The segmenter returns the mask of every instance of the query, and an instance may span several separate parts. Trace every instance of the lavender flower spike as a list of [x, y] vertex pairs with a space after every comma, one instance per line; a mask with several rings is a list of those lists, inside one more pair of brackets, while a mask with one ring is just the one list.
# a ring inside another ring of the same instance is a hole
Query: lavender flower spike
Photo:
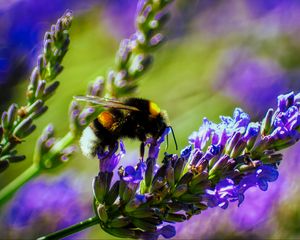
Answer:
[[[12, 103], [7, 112], [3, 112], [2, 115], [0, 128], [4, 130], [1, 135], [0, 144], [0, 161], [5, 161], [0, 164], [0, 171], [6, 169], [9, 164], [7, 163], [17, 162], [15, 157], [16, 153], [14, 148], [23, 141], [23, 139], [32, 133], [37, 128], [32, 121], [42, 115], [49, 108], [43, 104], [53, 95], [60, 82], [56, 81], [52, 82], [63, 69], [61, 63], [70, 43], [68, 31], [70, 27], [72, 19], [72, 15], [70, 11], [67, 11], [62, 17], [58, 19], [57, 23], [51, 27], [51, 31], [45, 33], [44, 42], [43, 41], [44, 48], [42, 52], [38, 57], [36, 66], [32, 71], [26, 93], [27, 102], [22, 107]], [[21, 160], [21, 159], [18, 155], [18, 159]]]
[[[208, 208], [219, 207], [226, 209], [230, 202], [238, 202], [239, 206], [244, 200], [246, 191], [252, 187], [257, 187], [263, 191], [267, 191], [269, 183], [277, 180], [279, 163], [282, 159], [282, 155], [276, 151], [291, 145], [299, 140], [300, 120], [299, 114], [300, 104], [300, 94], [289, 93], [278, 97], [278, 108], [274, 111], [268, 111], [262, 123], [252, 123], [248, 114], [241, 109], [236, 109], [232, 117], [221, 117], [221, 122], [217, 124], [205, 119], [204, 124], [198, 131], [193, 133], [189, 138], [191, 145], [183, 149], [180, 156], [173, 154], [166, 154], [159, 169], [154, 169], [153, 154], [157, 156], [160, 144], [164, 141], [163, 136], [158, 142], [158, 147], [149, 151], [147, 161], [141, 161], [135, 166], [120, 167], [118, 171], [120, 179], [110, 187], [113, 171], [108, 175], [104, 175], [100, 168], [101, 182], [98, 176], [98, 184], [94, 184], [95, 202], [96, 213], [101, 223], [101, 227], [110, 234], [121, 237], [156, 239], [161, 235], [166, 238], [173, 237], [176, 233], [172, 226], [163, 224], [184, 221]], [[112, 163], [115, 167], [115, 155], [111, 154], [105, 161]], [[106, 180], [107, 184], [102, 184]]]

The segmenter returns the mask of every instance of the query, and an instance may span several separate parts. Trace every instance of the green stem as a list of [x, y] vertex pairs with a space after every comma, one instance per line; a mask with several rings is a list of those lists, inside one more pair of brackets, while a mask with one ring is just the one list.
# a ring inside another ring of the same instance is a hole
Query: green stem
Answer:
[[69, 227], [58, 231], [42, 237], [41, 237], [36, 240], [49, 240], [60, 239], [75, 233], [83, 230], [87, 228], [97, 224], [100, 223], [100, 220], [98, 216], [94, 216], [96, 217], [89, 218], [79, 223], [73, 225]]
[[5, 200], [6, 200], [17, 190], [28, 181], [37, 175], [40, 171], [40, 169], [38, 165], [34, 164], [32, 165], [20, 175], [10, 183], [1, 190], [0, 191], [0, 205], [3, 204]]

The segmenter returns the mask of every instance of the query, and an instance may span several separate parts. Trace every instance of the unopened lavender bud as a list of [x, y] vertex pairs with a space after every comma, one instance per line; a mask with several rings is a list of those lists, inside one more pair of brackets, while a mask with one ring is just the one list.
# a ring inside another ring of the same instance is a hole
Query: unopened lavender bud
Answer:
[[26, 156], [25, 158], [25, 155], [11, 155], [13, 156], [9, 156], [5, 159], [9, 160], [10, 163], [15, 163], [25, 160]]
[[184, 174], [181, 178], [177, 184], [179, 185], [182, 184], [187, 184], [191, 181], [193, 177], [193, 173], [189, 172], [188, 172]]
[[130, 185], [132, 184], [128, 183], [125, 188], [121, 199], [126, 203], [130, 201], [133, 198], [137, 188], [137, 184], [136, 186], [134, 185]]
[[264, 136], [268, 135], [270, 133], [274, 111], [273, 109], [269, 109], [266, 114], [266, 115], [263, 120], [261, 124], [261, 135]]
[[148, 25], [151, 29], [154, 29], [158, 27], [159, 26], [159, 22], [156, 20], [151, 20]]
[[35, 119], [39, 117], [48, 110], [48, 107], [47, 106], [43, 106], [41, 107], [29, 115], [30, 118]]
[[54, 77], [53, 75], [51, 80], [57, 75], [63, 71], [63, 66], [59, 65], [61, 64], [56, 64], [54, 67]]
[[0, 173], [6, 170], [9, 166], [9, 161], [7, 160], [0, 160]]
[[55, 34], [55, 30], [56, 26], [53, 24], [52, 23], [50, 30], [51, 28], [51, 34], [55, 35], [53, 34]]
[[94, 117], [93, 114], [95, 112], [95, 108], [91, 107], [87, 107], [89, 108], [86, 108], [80, 113], [79, 118], [79, 123], [83, 126], [87, 125]]
[[229, 159], [229, 156], [225, 155], [223, 155], [213, 166], [209, 171], [209, 179], [215, 178], [216, 176], [217, 175], [222, 173], [222, 169], [224, 168], [227, 163]]
[[7, 129], [9, 125], [8, 118], [8, 114], [5, 110], [2, 114], [1, 121], [1, 126], [4, 128], [2, 129]]
[[130, 57], [132, 52], [130, 46], [130, 41], [129, 39], [125, 39], [121, 41], [120, 46], [118, 52], [116, 56], [116, 63], [119, 68], [124, 68], [128, 61]]
[[247, 145], [247, 143], [242, 139], [240, 139], [234, 147], [231, 152], [230, 155], [231, 158], [235, 158], [242, 154], [242, 153], [245, 149]]
[[148, 221], [141, 219], [137, 219], [133, 218], [132, 221], [133, 224], [138, 228], [142, 229], [143, 231], [150, 232], [154, 232], [156, 229], [156, 224], [149, 221], [149, 219], [147, 219]]
[[138, 44], [143, 46], [144, 45], [146, 41], [146, 37], [143, 32], [140, 32], [140, 31], [136, 33], [136, 40]]
[[18, 106], [16, 104], [12, 104], [12, 106], [11, 104], [7, 112], [7, 114], [8, 128], [11, 128], [13, 125], [16, 118], [16, 114], [18, 109]]
[[26, 118], [14, 129], [13, 134], [15, 136], [19, 138], [22, 138], [24, 134], [32, 125], [32, 118], [28, 117]]
[[56, 24], [55, 25], [55, 32], [58, 33], [62, 31], [63, 30], [63, 26], [62, 19], [58, 19]]
[[66, 11], [61, 19], [62, 19], [63, 27], [64, 29], [68, 29], [72, 26], [71, 25], [73, 18], [73, 14], [71, 10], [66, 10]]
[[234, 147], [237, 143], [239, 140], [241, 136], [241, 133], [239, 132], [235, 132], [233, 136], [231, 138], [227, 143], [226, 145], [227, 145], [225, 149], [225, 153], [228, 155], [230, 155], [230, 154]]
[[142, 203], [143, 205], [143, 202], [139, 201], [135, 198], [131, 199], [125, 206], [125, 209], [124, 210], [129, 213], [129, 212], [133, 212], [134, 211], [141, 206]]
[[99, 203], [103, 203], [104, 198], [106, 193], [106, 187], [107, 189], [105, 182], [105, 177], [104, 173], [99, 173], [99, 175], [94, 178], [93, 181], [92, 186], [93, 184], [93, 194], [96, 199]]
[[53, 138], [54, 134], [54, 128], [52, 124], [48, 124], [44, 129], [36, 144], [35, 151], [34, 161], [36, 164], [40, 164], [41, 157], [46, 153], [49, 151], [50, 147], [52, 147], [54, 143], [55, 139]]
[[48, 124], [44, 130], [42, 135], [47, 136], [46, 138], [48, 139], [50, 137], [54, 136], [54, 126], [52, 124]]
[[119, 192], [120, 181], [116, 181], [110, 189], [107, 194], [105, 198], [105, 204], [109, 206], [113, 204], [116, 200], [118, 196]]
[[193, 203], [193, 202], [197, 203], [202, 201], [202, 196], [199, 194], [193, 194], [185, 193], [187, 194], [182, 194], [184, 195], [180, 196], [180, 200], [184, 202]]
[[[3, 128], [0, 124], [0, 142], [1, 142], [3, 135]], [[1, 144], [0, 146], [0, 154], [1, 152]]]
[[115, 228], [119, 228], [127, 226], [130, 222], [129, 218], [125, 217], [121, 217], [123, 216], [116, 218], [114, 218], [114, 219], [110, 221], [109, 225], [111, 226], [109, 227]]
[[136, 19], [136, 21], [137, 25], [141, 26], [142, 25], [145, 23], [148, 17], [152, 10], [152, 6], [151, 5], [147, 5], [146, 8], [145, 6], [141, 12], [139, 12], [139, 14]]
[[166, 169], [166, 178], [171, 188], [172, 187], [173, 187], [175, 183], [174, 178], [174, 170], [172, 166], [171, 167], [171, 163], [169, 163]]
[[192, 152], [190, 156], [188, 162], [191, 164], [189, 165], [193, 165], [198, 166], [199, 164], [200, 159], [203, 157], [203, 152], [197, 148], [195, 148]]
[[27, 106], [26, 113], [29, 114], [30, 114], [38, 110], [43, 106], [44, 102], [40, 99], [37, 100], [32, 104], [28, 107]]
[[24, 138], [31, 134], [36, 128], [36, 126], [35, 125], [31, 125], [30, 127], [23, 131], [21, 136], [20, 137], [20, 138]]
[[150, 65], [152, 62], [152, 57], [148, 55], [140, 54], [136, 56], [135, 57], [129, 69], [129, 74], [134, 77], [137, 77], [142, 73], [147, 70]]
[[89, 86], [88, 95], [97, 96], [102, 96], [104, 88], [104, 78], [102, 77], [97, 77], [97, 78], [94, 83], [93, 83]]
[[184, 162], [185, 162], [184, 158], [181, 157], [177, 159], [174, 166], [174, 178], [175, 184], [179, 179], [183, 170]]
[[37, 61], [37, 69], [40, 76], [44, 76], [44, 73], [46, 69], [45, 68], [46, 63], [43, 55], [39, 55]]
[[45, 31], [44, 38], [44, 42], [46, 42], [48, 40], [52, 40], [53, 42], [53, 37], [51, 33], [47, 31], [46, 33]]
[[192, 188], [196, 186], [202, 182], [207, 181], [208, 177], [208, 173], [206, 172], [202, 172], [194, 176], [190, 183], [190, 185]]
[[59, 85], [59, 83], [60, 82], [56, 81], [54, 82], [49, 86], [46, 88], [45, 87], [43, 99], [44, 101], [48, 99], [52, 96]]
[[149, 187], [152, 181], [153, 171], [154, 173], [154, 168], [156, 161], [154, 158], [148, 158], [146, 162], [147, 166], [145, 173], [145, 183], [147, 187]]
[[44, 80], [39, 80], [38, 83], [37, 88], [35, 94], [35, 98], [42, 99], [43, 97], [44, 92], [46, 85], [46, 81]]
[[38, 81], [40, 78], [39, 72], [37, 67], [35, 67], [32, 72], [30, 78], [30, 86], [33, 87], [31, 88], [35, 90], [37, 86], [38, 82]]
[[240, 173], [241, 171], [241, 173], [250, 171], [256, 168], [261, 165], [261, 162], [257, 160], [254, 160], [256, 161], [253, 161], [249, 164], [241, 164], [236, 167], [237, 171], [238, 169]]
[[251, 154], [252, 158], [254, 158], [259, 157], [262, 152], [267, 149], [269, 149], [268, 147], [270, 140], [270, 138], [268, 137], [264, 137], [258, 141], [256, 141], [256, 142], [251, 150]]
[[179, 186], [178, 184], [173, 193], [173, 197], [176, 198], [180, 197], [182, 195], [187, 192], [188, 189], [187, 184], [180, 184]]
[[99, 205], [97, 208], [97, 212], [99, 217], [102, 222], [106, 223], [108, 219], [108, 217], [105, 206], [106, 205], [100, 204]]
[[78, 118], [79, 115], [81, 110], [79, 105], [76, 101], [72, 101], [70, 105], [69, 112], [69, 114], [70, 128], [73, 134], [77, 134], [77, 130], [80, 129], [81, 126], [79, 125]]
[[67, 158], [73, 154], [77, 149], [75, 145], [72, 145], [62, 150], [61, 154], [66, 158]]
[[118, 72], [115, 78], [115, 81], [114, 82], [117, 87], [121, 88], [125, 86], [126, 85], [126, 81], [123, 79], [125, 79], [127, 75], [127, 71], [126, 70], [122, 70]]
[[135, 233], [139, 231], [137, 230], [133, 230], [129, 229], [126, 227], [122, 228], [109, 228], [105, 229], [107, 232], [114, 236], [121, 238], [129, 238], [136, 239], [137, 237], [136, 238], [137, 234]]
[[50, 61], [48, 60], [51, 58], [52, 52], [52, 41], [49, 39], [47, 39], [44, 43], [44, 53], [46, 60]]
[[278, 108], [280, 112], [285, 112], [292, 104], [293, 106], [294, 100], [294, 92], [290, 92], [290, 93], [283, 95], [279, 95], [278, 98]]
[[185, 215], [184, 214], [168, 213], [165, 217], [164, 219], [167, 221], [174, 222], [182, 222], [186, 220], [187, 219]]
[[152, 183], [152, 191], [155, 192], [162, 188], [165, 184], [165, 183], [162, 177], [158, 177], [154, 179]]
[[54, 137], [49, 138], [47, 141], [46, 141], [44, 145], [46, 149], [47, 147], [47, 150], [49, 150], [54, 146], [56, 139]]
[[164, 39], [164, 36], [160, 33], [159, 33], [155, 35], [150, 39], [150, 46], [152, 47], [156, 47], [162, 43]]

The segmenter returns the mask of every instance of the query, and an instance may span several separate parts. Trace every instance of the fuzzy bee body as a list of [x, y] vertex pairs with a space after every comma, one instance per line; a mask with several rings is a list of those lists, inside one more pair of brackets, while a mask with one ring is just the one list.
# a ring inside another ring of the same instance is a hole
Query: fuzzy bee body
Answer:
[[[138, 139], [142, 144], [141, 150], [144, 143], [148, 137], [152, 137], [156, 139], [161, 136], [168, 126], [168, 121], [166, 113], [159, 108], [154, 102], [148, 100], [136, 98], [128, 98], [123, 101], [119, 101], [107, 99], [103, 99], [92, 96], [77, 96], [75, 99], [88, 102], [108, 108], [107, 110], [101, 112], [90, 124], [83, 132], [80, 140], [80, 144], [83, 154], [88, 157], [91, 158], [95, 157], [97, 151], [103, 151], [107, 148], [112, 148], [119, 139], [124, 138]], [[142, 151], [141, 155], [143, 155], [143, 149]]]

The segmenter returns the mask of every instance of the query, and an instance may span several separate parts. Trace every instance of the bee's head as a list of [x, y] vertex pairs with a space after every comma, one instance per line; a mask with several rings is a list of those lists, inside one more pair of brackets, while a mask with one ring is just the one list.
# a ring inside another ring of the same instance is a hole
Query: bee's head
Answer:
[[[163, 131], [164, 130], [167, 128], [171, 131], [175, 144], [176, 148], [176, 151], [178, 148], [177, 143], [174, 132], [169, 120], [167, 112], [165, 110], [161, 110], [158, 106], [158, 105], [153, 102], [150, 102], [149, 104], [149, 108], [150, 116], [156, 119], [161, 119], [161, 124], [160, 124], [162, 128], [161, 130]], [[167, 137], [167, 141], [168, 143], [168, 139]]]
[[170, 125], [167, 113], [165, 110], [161, 110], [157, 104], [151, 101], [149, 103], [149, 112], [151, 117], [154, 118], [162, 118], [162, 119], [168, 127], [169, 124]]

